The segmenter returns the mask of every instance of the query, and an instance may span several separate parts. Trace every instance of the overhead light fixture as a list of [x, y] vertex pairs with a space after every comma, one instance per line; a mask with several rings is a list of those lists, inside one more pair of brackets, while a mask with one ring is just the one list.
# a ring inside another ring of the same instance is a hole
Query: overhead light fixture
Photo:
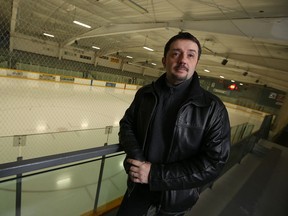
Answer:
[[54, 38], [54, 35], [46, 33], [43, 33], [44, 36], [45, 34], [45, 36]]
[[243, 83], [239, 83], [239, 85], [243, 86]]
[[143, 48], [149, 51], [155, 51], [153, 49], [146, 46], [143, 46]]
[[85, 129], [89, 126], [88, 123], [89, 122], [82, 122], [81, 124], [81, 128], [84, 129]]
[[226, 65], [228, 62], [229, 61], [225, 58], [226, 59], [223, 59], [221, 63], [222, 65]]
[[220, 78], [224, 79], [224, 76], [220, 76]]
[[36, 128], [37, 132], [45, 132], [47, 129], [47, 125], [45, 124], [39, 124], [39, 126], [38, 124]]
[[152, 62], [151, 64], [155, 66], [158, 64]]
[[91, 28], [92, 27], [88, 25], [78, 21], [75, 20], [72, 22], [83, 27], [87, 28]]
[[149, 13], [148, 10], [147, 10], [135, 2], [131, 0], [121, 0], [121, 2], [122, 2], [131, 8], [143, 14], [145, 13]]
[[232, 80], [230, 81], [234, 83], [235, 81], [236, 80]]
[[126, 57], [130, 59], [132, 59], [134, 57], [127, 55]]
[[61, 187], [68, 186], [71, 182], [71, 178], [69, 177], [61, 179], [60, 179], [56, 182], [59, 187]]
[[100, 47], [94, 46], [93, 46], [91, 47], [94, 49], [98, 49], [99, 51]]
[[203, 70], [208, 73], [210, 72], [210, 70], [206, 69]]

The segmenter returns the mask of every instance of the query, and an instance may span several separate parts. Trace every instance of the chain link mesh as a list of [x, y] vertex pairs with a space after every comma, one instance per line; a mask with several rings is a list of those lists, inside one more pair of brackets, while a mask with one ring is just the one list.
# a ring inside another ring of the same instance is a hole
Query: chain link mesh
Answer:
[[[105, 126], [118, 126], [118, 122], [133, 98], [135, 92], [140, 86], [150, 83], [163, 73], [151, 65], [149, 61], [155, 57], [160, 61], [158, 48], [158, 54], [137, 53], [142, 62], [133, 63], [133, 59], [129, 58], [126, 53], [120, 50], [132, 50], [139, 45], [139, 41], [132, 38], [147, 40], [145, 33], [137, 33], [104, 36], [90, 37], [88, 30], [72, 22], [76, 20], [93, 24], [93, 30], [108, 25], [109, 21], [97, 15], [97, 8], [90, 8], [92, 1], [64, 1], [60, 2], [39, 0], [16, 0], [12, 1], [0, 0], [0, 63], [1, 125], [0, 137], [6, 137], [18, 135], [36, 135], [50, 133], [101, 128], [104, 132]], [[250, 85], [254, 92], [243, 89], [239, 92], [227, 91], [227, 81], [201, 76], [200, 80], [202, 87], [221, 97], [222, 101], [276, 114], [280, 109], [274, 105], [266, 106], [255, 101], [255, 95], [258, 99], [264, 90]], [[62, 152], [69, 150], [71, 145], [67, 144], [67, 138], [57, 136], [60, 144], [67, 145]], [[106, 2], [111, 6], [111, 11], [116, 10], [118, 1], [111, 1], [115, 3]], [[51, 136], [42, 136], [47, 144], [52, 141]], [[282, 91], [275, 91], [278, 97], [286, 98]], [[117, 140], [117, 132], [113, 131], [113, 141]], [[0, 142], [7, 143], [7, 139], [3, 138]], [[33, 138], [27, 136], [26, 143]], [[88, 146], [94, 146], [87, 139]], [[159, 48], [163, 49], [163, 44], [159, 44]], [[39, 155], [45, 155], [44, 149]], [[72, 4], [77, 4], [77, 8]], [[153, 41], [157, 41], [154, 37]]]

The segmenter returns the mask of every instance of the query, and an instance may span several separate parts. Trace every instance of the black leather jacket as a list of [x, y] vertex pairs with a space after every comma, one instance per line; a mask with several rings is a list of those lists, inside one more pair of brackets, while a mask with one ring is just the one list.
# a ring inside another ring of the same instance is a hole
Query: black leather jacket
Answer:
[[[170, 144], [170, 151], [162, 164], [152, 164], [150, 172], [149, 183], [150, 190], [162, 191], [161, 207], [168, 212], [184, 211], [192, 207], [197, 200], [199, 195], [199, 188], [214, 180], [219, 174], [228, 159], [230, 148], [230, 126], [227, 111], [224, 105], [219, 98], [200, 87], [197, 73], [195, 71], [190, 87], [190, 94], [187, 99], [178, 112], [173, 137]], [[132, 158], [145, 161], [144, 150], [150, 122], [157, 104], [157, 99], [155, 89], [157, 82], [143, 87], [137, 92], [133, 101], [120, 122], [120, 130], [119, 134], [120, 144], [126, 153], [128, 158]], [[132, 183], [127, 186], [131, 187]], [[163, 80], [163, 77], [158, 78]]]

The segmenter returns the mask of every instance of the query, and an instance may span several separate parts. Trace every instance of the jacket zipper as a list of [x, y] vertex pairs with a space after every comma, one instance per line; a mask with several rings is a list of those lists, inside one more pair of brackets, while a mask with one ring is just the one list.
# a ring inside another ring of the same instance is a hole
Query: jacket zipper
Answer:
[[158, 96], [155, 96], [154, 92], [153, 95], [155, 99], [155, 103], [151, 114], [149, 119], [149, 123], [145, 133], [145, 135], [143, 143], [143, 149], [141, 150], [144, 150], [146, 145], [147, 136], [151, 123], [152, 116], [154, 115], [155, 110], [157, 102], [158, 102], [157, 97]]
[[[168, 162], [171, 154], [174, 141], [174, 139], [176, 127], [174, 127], [173, 134], [171, 141], [170, 147], [168, 153], [167, 157], [166, 158], [166, 162]], [[184, 107], [188, 106], [191, 102], [187, 102], [189, 103], [183, 104], [183, 106], [181, 106], [177, 114], [177, 117], [175, 123], [176, 124], [179, 120], [181, 112], [184, 108]]]

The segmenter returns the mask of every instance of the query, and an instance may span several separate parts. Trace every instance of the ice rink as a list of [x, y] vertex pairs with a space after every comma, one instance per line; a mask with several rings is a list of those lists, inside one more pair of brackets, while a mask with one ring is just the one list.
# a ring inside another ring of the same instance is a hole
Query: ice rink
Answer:
[[[136, 90], [127, 90], [108, 87], [99, 87], [66, 83], [10, 78], [0, 78], [0, 111], [0, 137], [7, 136], [36, 134], [80, 130], [103, 128], [107, 126], [118, 126], [119, 122], [125, 111], [133, 99]], [[258, 127], [262, 120], [261, 115], [248, 109], [240, 109], [234, 108], [228, 104], [227, 107], [229, 114], [231, 126], [237, 125], [246, 122], [250, 122]]]

